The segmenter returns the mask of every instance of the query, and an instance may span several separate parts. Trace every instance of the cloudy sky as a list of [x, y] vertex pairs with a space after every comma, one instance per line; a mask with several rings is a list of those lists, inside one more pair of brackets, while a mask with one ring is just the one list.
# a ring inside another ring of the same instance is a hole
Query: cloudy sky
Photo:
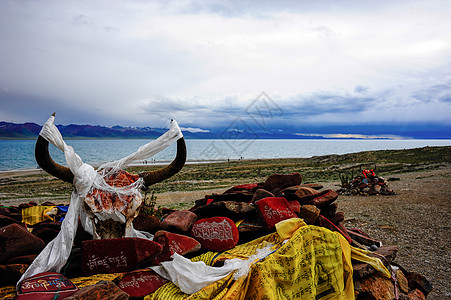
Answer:
[[377, 134], [391, 134], [391, 127], [420, 128], [451, 133], [451, 6], [448, 1], [433, 0], [421, 1], [242, 1], [100, 1], [0, 0], [0, 120], [19, 123], [29, 121], [41, 124], [56, 110], [58, 124], [86, 124], [136, 126], [165, 126], [170, 118], [175, 118], [182, 127], [206, 130], [216, 127], [227, 127], [238, 119], [248, 123], [256, 120], [256, 114], [264, 120], [263, 129], [289, 130], [301, 133], [327, 127], [329, 133], [340, 133], [344, 128], [373, 125]]

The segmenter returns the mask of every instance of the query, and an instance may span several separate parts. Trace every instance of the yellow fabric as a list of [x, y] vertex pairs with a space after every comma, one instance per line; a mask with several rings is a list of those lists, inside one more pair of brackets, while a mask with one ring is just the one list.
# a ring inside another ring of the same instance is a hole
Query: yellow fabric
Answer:
[[278, 225], [277, 231], [283, 234], [276, 246], [283, 242], [283, 236], [290, 239], [283, 244], [272, 254], [263, 260], [254, 264], [248, 276], [235, 281], [223, 299], [350, 299], [354, 299], [350, 246], [342, 236], [321, 227], [307, 226], [297, 218]]
[[112, 281], [118, 279], [120, 279], [125, 274], [121, 273], [114, 273], [110, 274], [98, 274], [87, 277], [81, 277], [70, 279], [71, 282], [75, 284], [78, 288], [82, 288], [88, 286], [94, 285], [99, 282], [102, 281]]
[[14, 298], [16, 295], [16, 290], [15, 286], [3, 286], [5, 287], [0, 287], [0, 299], [10, 298]]
[[370, 264], [373, 268], [380, 272], [383, 275], [388, 278], [392, 278], [390, 272], [385, 266], [380, 259], [375, 257], [371, 257], [366, 254], [368, 254], [372, 253], [371, 251], [367, 250], [365, 250], [354, 247], [351, 246], [351, 255], [352, 259]]
[[[206, 253], [194, 259], [205, 261], [209, 266], [219, 261], [236, 258], [246, 259], [259, 249], [272, 245], [274, 252], [265, 258], [253, 263], [247, 276], [234, 280], [233, 273], [222, 279], [211, 284], [192, 295], [183, 294], [173, 283], [168, 283], [149, 296], [145, 297], [145, 300], [156, 300], [160, 299], [177, 300], [185, 299], [190, 300], [249, 299], [318, 299], [322, 300], [335, 299], [341, 300], [354, 299], [354, 291], [351, 258], [370, 264], [384, 275], [390, 277], [390, 273], [378, 258], [368, 257], [370, 252], [351, 247], [344, 237], [340, 234], [321, 227], [306, 225], [302, 219], [294, 218], [276, 224], [276, 232], [236, 247], [220, 254], [212, 253]], [[211, 257], [215, 257], [213, 262]]]
[[23, 222], [29, 225], [34, 225], [43, 221], [47, 220], [54, 221], [54, 220], [51, 216], [47, 215], [53, 208], [57, 209], [56, 206], [44, 206], [38, 205], [40, 206], [34, 206], [27, 208], [22, 209], [22, 222]]
[[179, 299], [197, 300], [202, 299], [301, 299], [354, 299], [354, 294], [352, 276], [351, 253], [350, 247], [346, 240], [340, 235], [322, 227], [308, 226], [300, 219], [292, 219], [277, 225], [277, 232], [236, 247], [218, 255], [214, 262], [234, 258], [247, 258], [251, 255], [255, 254], [256, 250], [272, 244], [275, 252], [252, 265], [249, 274], [237, 280], [233, 280], [234, 273], [214, 283], [191, 295], [182, 294], [176, 286], [170, 283], [162, 287], [153, 294], [146, 297], [145, 300], [168, 299], [172, 300]]

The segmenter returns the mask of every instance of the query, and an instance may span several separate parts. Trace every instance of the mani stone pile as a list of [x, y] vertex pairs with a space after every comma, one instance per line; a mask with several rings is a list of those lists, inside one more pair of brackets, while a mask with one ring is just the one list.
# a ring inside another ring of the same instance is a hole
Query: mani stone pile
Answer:
[[[383, 245], [358, 228], [347, 228], [343, 225], [344, 213], [339, 211], [336, 202], [338, 195], [334, 190], [324, 190], [320, 184], [302, 184], [302, 178], [299, 172], [287, 175], [275, 174], [267, 178], [265, 182], [235, 186], [220, 194], [207, 195], [202, 199], [196, 201], [195, 206], [188, 210], [177, 210], [163, 209], [163, 218], [141, 212], [134, 221], [135, 229], [148, 232], [154, 235], [153, 240], [137, 238], [94, 239], [79, 226], [70, 258], [60, 274], [51, 272], [41, 273], [21, 282], [16, 291], [15, 284], [42, 249], [58, 234], [64, 214], [64, 208], [53, 215], [53, 220], [43, 221], [28, 227], [22, 220], [22, 210], [38, 205], [32, 202], [14, 207], [0, 207], [0, 298], [33, 299], [140, 299], [152, 293], [168, 282], [148, 267], [170, 260], [174, 252], [190, 258], [208, 251], [222, 252], [275, 231], [275, 224], [291, 217], [301, 218], [309, 225], [321, 226], [340, 233], [353, 246], [369, 250], [385, 264], [393, 273], [392, 281], [380, 275], [370, 265], [353, 261], [355, 294], [357, 299], [425, 299], [433, 286], [420, 274], [409, 272], [394, 262], [398, 247]], [[51, 203], [44, 203], [40, 206], [60, 206]]]
[[341, 195], [360, 195], [364, 196], [379, 195], [395, 195], [396, 193], [388, 187], [386, 180], [382, 177], [376, 175], [374, 169], [366, 170], [362, 170], [360, 174], [354, 178], [350, 180], [346, 174], [340, 174], [341, 183], [341, 188], [337, 192]]

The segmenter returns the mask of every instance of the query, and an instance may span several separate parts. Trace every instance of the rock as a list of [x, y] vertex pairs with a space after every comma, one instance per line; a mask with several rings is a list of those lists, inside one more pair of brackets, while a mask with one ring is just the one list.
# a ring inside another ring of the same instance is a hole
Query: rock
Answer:
[[358, 262], [359, 263], [353, 263], [353, 273], [354, 277], [359, 278], [363, 278], [365, 277], [373, 274], [377, 272], [376, 271], [371, 265], [366, 263], [362, 263]]
[[332, 203], [338, 198], [338, 194], [335, 191], [331, 190], [326, 190], [313, 195], [317, 197], [312, 200], [308, 204], [314, 205], [320, 208], [328, 205]]
[[236, 246], [239, 240], [239, 235], [238, 230], [235, 224], [231, 219], [224, 217], [213, 217], [211, 218], [206, 218], [198, 220], [193, 226], [191, 230], [191, 236], [195, 239], [201, 244], [203, 249], [212, 251], [216, 251], [220, 252], [225, 251], [231, 249]]
[[346, 229], [349, 231], [350, 231], [350, 230], [366, 237], [371, 238], [366, 232], [358, 228], [351, 227]]
[[[369, 254], [369, 256], [379, 258], [384, 265], [388, 268], [390, 268], [390, 264], [394, 259], [398, 250], [398, 246], [382, 246], [377, 249], [373, 254]], [[366, 263], [357, 262], [353, 264], [354, 274], [356, 277], [361, 278], [373, 274], [377, 271], [370, 265]], [[404, 276], [402, 272], [398, 269], [400, 276]], [[406, 280], [404, 284], [408, 285]]]
[[45, 221], [43, 222], [37, 223], [36, 225], [32, 226], [33, 230], [37, 230], [43, 228], [47, 228], [55, 230], [60, 231], [62, 222], [51, 222]]
[[288, 175], [282, 174], [276, 174], [269, 176], [266, 180], [263, 185], [263, 189], [264, 189], [273, 193], [274, 194], [282, 190], [287, 187], [300, 185], [302, 181], [302, 177], [300, 173], [293, 173]]
[[97, 283], [97, 284], [85, 287], [81, 289], [69, 297], [65, 298], [65, 300], [101, 300], [105, 299], [114, 300], [124, 300], [129, 299], [128, 294], [121, 290], [117, 285], [110, 281], [101, 281]]
[[316, 221], [318, 217], [320, 214], [320, 209], [313, 205], [302, 205], [300, 208], [299, 217], [303, 219], [307, 223], [305, 224], [313, 225]]
[[176, 211], [167, 216], [160, 224], [160, 227], [164, 229], [174, 228], [183, 232], [185, 232], [189, 231], [198, 218], [196, 214], [190, 211], [186, 210], [181, 210], [183, 211]]
[[250, 183], [252, 184], [248, 184], [238, 185], [233, 187], [225, 191], [224, 193], [232, 193], [236, 192], [247, 191], [251, 192], [259, 188], [262, 184], [263, 183]]
[[58, 235], [59, 231], [60, 230], [57, 230], [45, 227], [42, 227], [42, 228], [35, 230], [33, 230], [32, 234], [39, 238], [43, 240], [45, 244], [47, 244], [51, 241]]
[[348, 235], [353, 239], [357, 241], [358, 243], [369, 246], [374, 245], [375, 245], [379, 247], [383, 244], [381, 242], [373, 239], [369, 237], [363, 235], [357, 232], [352, 229], [347, 229]]
[[318, 191], [312, 188], [308, 187], [300, 187], [295, 193], [295, 195], [299, 198], [301, 198], [308, 195], [318, 194]]
[[37, 237], [28, 232], [25, 228], [17, 224], [10, 224], [10, 225], [0, 228], [0, 264], [14, 257], [21, 256], [29, 254], [34, 254], [38, 253], [43, 249], [45, 245], [43, 241]]
[[307, 188], [312, 189], [316, 191], [321, 190], [323, 187], [323, 185], [319, 184], [311, 183], [313, 184], [304, 184], [288, 187], [280, 191], [280, 195], [285, 197], [288, 199], [286, 200], [296, 199], [296, 200], [300, 198], [294, 194], [301, 188]]
[[15, 257], [11, 259], [6, 262], [8, 264], [28, 264], [28, 265], [32, 263], [37, 256], [37, 254], [32, 254], [34, 255], [27, 255], [23, 256]]
[[352, 240], [347, 233], [346, 229], [343, 224], [340, 223], [336, 225], [326, 218], [324, 216], [320, 215], [318, 218], [319, 224], [321, 226], [327, 228], [332, 231], [336, 231], [340, 233], [348, 242], [350, 245], [352, 242]]
[[229, 218], [236, 221], [246, 218], [252, 218], [256, 216], [256, 212], [255, 208], [252, 204], [244, 202], [228, 201], [220, 201], [216, 202], [213, 202], [207, 205], [201, 206], [192, 211], [200, 218], [207, 218], [213, 216], [220, 216]]
[[378, 274], [373, 275], [375, 276], [368, 276], [360, 280], [361, 286], [361, 292], [359, 295], [359, 297], [365, 294], [368, 296], [367, 298], [363, 297], [360, 299], [371, 299], [390, 300], [394, 299], [395, 295], [394, 286], [391, 280]]
[[332, 203], [326, 206], [322, 206], [320, 209], [321, 211], [321, 215], [322, 215], [327, 218], [332, 218], [337, 212], [338, 206], [336, 203]]
[[[250, 202], [252, 199], [253, 195], [254, 194], [246, 190], [244, 190], [239, 192], [234, 192], [219, 194], [206, 195], [205, 197], [206, 201], [210, 200], [210, 198], [212, 202], [221, 201], [227, 201], [246, 202]], [[201, 204], [205, 206], [206, 203]]]
[[112, 239], [90, 240], [82, 242], [82, 269], [85, 276], [102, 273], [111, 273], [131, 271], [138, 266], [149, 261], [162, 251], [162, 246], [156, 242], [140, 238], [118, 238], [116, 239]]
[[301, 206], [298, 201], [294, 200], [290, 200], [292, 201], [288, 201], [290, 207], [292, 211], [296, 213], [297, 215], [301, 212], [300, 211]]
[[175, 253], [182, 255], [184, 255], [198, 251], [201, 249], [201, 245], [198, 241], [193, 238], [183, 235], [177, 234], [162, 230], [156, 232], [153, 240], [163, 246], [163, 251], [152, 260], [151, 265], [157, 265], [161, 262], [165, 261], [170, 260], [172, 255]]
[[37, 299], [41, 300], [62, 299], [72, 295], [78, 291], [78, 288], [68, 279], [64, 276], [58, 273], [50, 272], [45, 272], [33, 276], [21, 282], [18, 286], [16, 299], [21, 300], [29, 299], [30, 300]]
[[381, 246], [375, 251], [373, 252], [377, 254], [370, 254], [370, 256], [381, 258], [381, 256], [383, 257], [382, 262], [386, 265], [388, 266], [396, 257], [397, 251], [398, 253], [399, 247], [397, 246]]
[[408, 293], [408, 296], [409, 300], [425, 300], [426, 298], [425, 294], [420, 290], [418, 289], [414, 289]]
[[252, 200], [253, 204], [254, 203], [259, 200], [262, 199], [269, 197], [274, 197], [274, 194], [270, 193], [270, 192], [263, 189], [258, 189], [254, 192]]
[[159, 230], [160, 224], [160, 220], [155, 216], [143, 214], [139, 214], [133, 221], [133, 226], [136, 230], [148, 232], [153, 234], [157, 231]]
[[297, 217], [298, 216], [294, 213], [286, 199], [282, 197], [268, 197], [255, 202], [259, 214], [266, 226], [267, 230], [274, 230], [275, 224], [283, 220]]
[[0, 286], [10, 285], [14, 285], [20, 278], [22, 275], [27, 269], [29, 265], [30, 264], [8, 264], [4, 265], [0, 265]]
[[429, 281], [421, 274], [416, 273], [412, 272], [409, 272], [406, 276], [407, 279], [409, 284], [409, 288], [412, 289], [420, 289], [422, 293], [426, 296], [431, 292], [433, 288]]
[[11, 224], [17, 224], [20, 223], [16, 220], [8, 216], [0, 214], [0, 228], [4, 227]]
[[342, 212], [338, 212], [336, 213], [330, 217], [328, 218], [332, 223], [337, 224], [343, 221], [344, 221], [344, 213]]
[[239, 237], [239, 244], [241, 244], [254, 240], [258, 237], [263, 236], [267, 234], [267, 232], [263, 225], [258, 217], [257, 218], [250, 220], [246, 220], [241, 223], [238, 227]]
[[141, 270], [129, 273], [124, 276], [118, 284], [119, 288], [126, 293], [131, 297], [143, 297], [152, 293], [165, 284], [170, 282], [151, 270]]
[[399, 288], [401, 292], [406, 293], [410, 292], [409, 291], [408, 281], [405, 276], [403, 272], [399, 269], [397, 269], [395, 273], [395, 275], [397, 282]]

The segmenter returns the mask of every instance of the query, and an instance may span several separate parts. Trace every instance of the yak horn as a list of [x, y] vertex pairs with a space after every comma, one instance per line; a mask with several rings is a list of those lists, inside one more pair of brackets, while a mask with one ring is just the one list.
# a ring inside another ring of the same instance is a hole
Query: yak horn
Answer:
[[43, 170], [56, 177], [64, 181], [72, 184], [73, 182], [74, 176], [70, 169], [55, 162], [51, 157], [48, 150], [49, 142], [41, 136], [39, 136], [36, 143], [35, 150], [35, 157], [38, 164]]
[[140, 173], [140, 175], [144, 181], [144, 185], [146, 188], [149, 186], [162, 181], [174, 175], [180, 171], [183, 167], [185, 163], [186, 159], [186, 145], [183, 137], [177, 140], [177, 153], [175, 158], [171, 164], [163, 168], [158, 170]]

